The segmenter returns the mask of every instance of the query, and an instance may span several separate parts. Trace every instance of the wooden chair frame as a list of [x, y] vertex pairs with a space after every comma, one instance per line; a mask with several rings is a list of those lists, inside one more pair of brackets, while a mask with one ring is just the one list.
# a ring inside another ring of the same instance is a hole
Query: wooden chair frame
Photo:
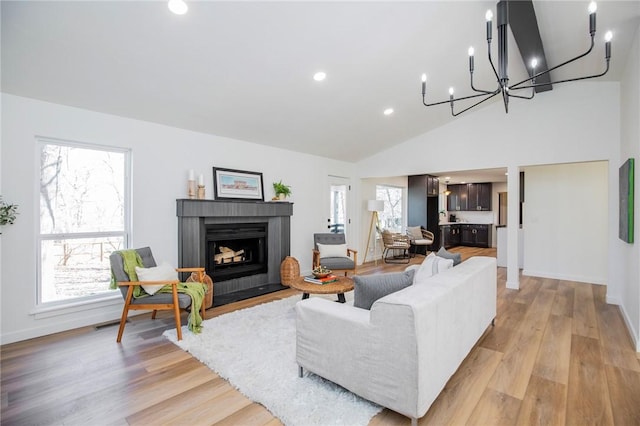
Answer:
[[[352, 275], [355, 275], [357, 272], [357, 255], [358, 251], [353, 249], [347, 248], [346, 256], [351, 258], [353, 255], [354, 269], [336, 269], [332, 272], [340, 271], [344, 271], [344, 275], [347, 276], [348, 272], [352, 272]], [[320, 252], [316, 249], [312, 249], [312, 270], [320, 266]]]
[[[169, 280], [167, 281], [137, 281], [117, 282], [117, 286], [128, 286], [128, 287], [117, 337], [117, 343], [121, 342], [122, 337], [128, 316], [129, 310], [152, 310], [152, 319], [155, 319], [158, 310], [172, 310], [174, 313], [178, 340], [182, 340], [180, 310], [178, 299], [177, 285], [181, 282], [177, 280]], [[134, 286], [147, 285], [172, 285], [172, 297], [173, 303], [161, 304], [156, 303], [142, 304], [132, 304]], [[203, 282], [205, 273], [205, 268], [201, 267], [193, 268], [176, 268], [176, 272], [187, 272], [196, 273], [197, 277], [196, 282]], [[201, 308], [201, 313], [203, 320], [205, 317], [205, 306], [204, 299]]]

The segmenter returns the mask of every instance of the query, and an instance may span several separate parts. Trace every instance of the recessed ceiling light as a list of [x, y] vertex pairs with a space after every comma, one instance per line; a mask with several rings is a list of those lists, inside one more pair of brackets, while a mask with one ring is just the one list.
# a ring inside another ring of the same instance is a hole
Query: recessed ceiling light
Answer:
[[323, 81], [326, 77], [326, 73], [321, 71], [314, 74], [313, 79], [316, 81]]
[[389, 108], [385, 109], [383, 113], [388, 116], [389, 115], [393, 114], [394, 111], [393, 108]]
[[183, 15], [184, 14], [188, 11], [188, 7], [184, 0], [169, 0], [168, 2], [168, 6], [169, 10], [175, 14], [179, 15]]

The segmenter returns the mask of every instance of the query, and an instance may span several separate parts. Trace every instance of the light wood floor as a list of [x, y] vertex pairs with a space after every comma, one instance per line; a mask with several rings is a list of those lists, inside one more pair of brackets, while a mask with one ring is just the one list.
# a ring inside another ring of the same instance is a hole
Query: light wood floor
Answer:
[[[605, 303], [605, 286], [522, 276], [519, 291], [505, 289], [505, 269], [498, 268], [498, 313], [495, 327], [489, 328], [419, 424], [424, 425], [456, 424], [501, 425], [640, 425], [640, 364], [617, 307]], [[117, 326], [88, 327], [1, 347], [1, 425], [94, 425], [157, 424], [276, 425], [281, 424], [265, 408], [247, 399], [214, 373], [161, 336], [164, 330], [173, 327], [171, 316], [161, 315], [153, 322], [148, 314], [133, 319], [126, 327], [122, 344], [115, 343]], [[290, 296], [298, 292], [289, 290], [208, 310], [208, 318], [238, 309]], [[408, 425], [410, 420], [387, 409], [372, 420], [371, 425]], [[404, 269], [404, 265], [374, 265], [372, 261], [361, 269], [361, 274]], [[474, 255], [495, 255], [495, 250], [460, 248], [464, 258]], [[419, 256], [412, 263], [419, 263], [423, 258]]]

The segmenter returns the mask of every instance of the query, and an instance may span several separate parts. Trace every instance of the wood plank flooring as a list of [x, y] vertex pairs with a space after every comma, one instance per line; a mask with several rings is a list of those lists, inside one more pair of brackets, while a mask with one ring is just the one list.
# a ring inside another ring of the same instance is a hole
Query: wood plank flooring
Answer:
[[[490, 327], [451, 379], [425, 416], [419, 421], [419, 425], [640, 425], [640, 363], [618, 308], [605, 302], [606, 287], [581, 283], [522, 276], [520, 291], [505, 289], [506, 269], [498, 268], [498, 313], [495, 327]], [[133, 318], [126, 327], [122, 344], [116, 344], [117, 325], [87, 327], [1, 347], [1, 405], [0, 418], [2, 425], [146, 425], [169, 424], [210, 425], [277, 425], [281, 424], [264, 407], [247, 399], [209, 369], [161, 336], [163, 331], [173, 327], [171, 316], [160, 313], [154, 322], [147, 314]], [[291, 289], [207, 310], [209, 318], [239, 309], [299, 294]], [[410, 419], [385, 409], [371, 421], [371, 425], [409, 425]], [[366, 264], [359, 271], [364, 274], [403, 270], [406, 265], [389, 265], [379, 262]], [[465, 258], [476, 255], [495, 256], [495, 249], [456, 248]], [[418, 264], [424, 257], [418, 256], [410, 261]]]

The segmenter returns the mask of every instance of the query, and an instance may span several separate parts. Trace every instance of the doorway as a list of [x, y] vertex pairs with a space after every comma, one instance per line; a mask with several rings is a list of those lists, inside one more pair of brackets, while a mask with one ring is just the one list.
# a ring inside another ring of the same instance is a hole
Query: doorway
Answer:
[[507, 226], [507, 216], [508, 196], [508, 192], [499, 192], [498, 195], [498, 226]]
[[350, 221], [349, 214], [349, 203], [350, 181], [346, 178], [334, 176], [329, 176], [329, 208], [327, 222], [327, 232], [336, 233], [344, 233], [346, 238], [348, 237]]

